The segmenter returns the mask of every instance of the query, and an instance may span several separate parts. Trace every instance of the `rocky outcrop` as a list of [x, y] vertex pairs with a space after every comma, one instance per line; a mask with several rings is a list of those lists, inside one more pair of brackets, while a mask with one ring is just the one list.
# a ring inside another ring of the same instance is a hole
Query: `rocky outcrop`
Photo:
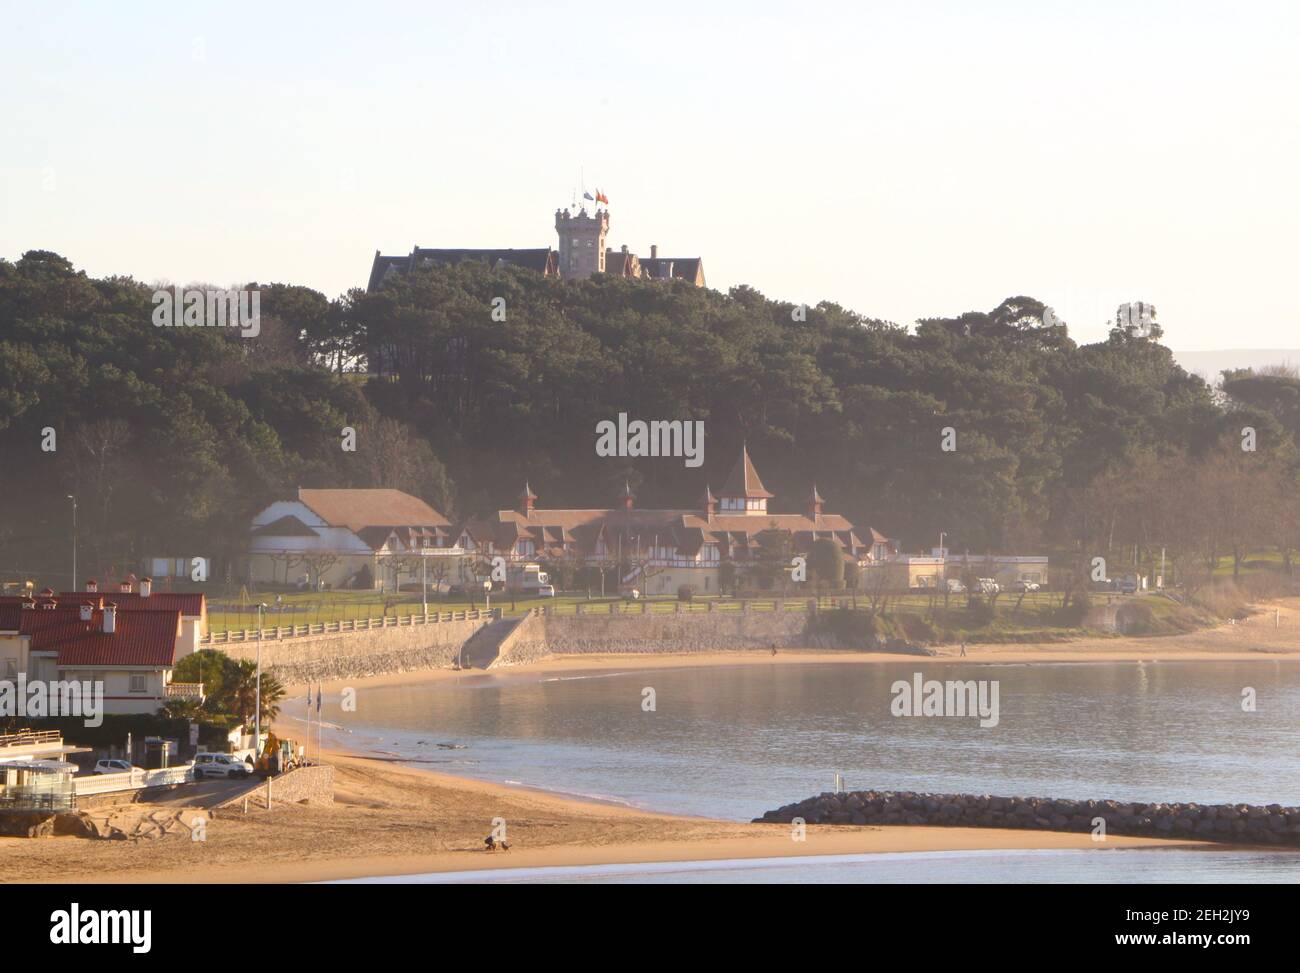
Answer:
[[754, 823], [790, 823], [797, 817], [809, 824], [886, 825], [914, 825], [1028, 829], [1096, 833], [1102, 819], [1105, 834], [1189, 839], [1238, 843], [1300, 845], [1300, 807], [1278, 805], [1150, 803], [1103, 800], [1080, 800], [878, 791], [855, 791], [823, 794], [766, 813]]

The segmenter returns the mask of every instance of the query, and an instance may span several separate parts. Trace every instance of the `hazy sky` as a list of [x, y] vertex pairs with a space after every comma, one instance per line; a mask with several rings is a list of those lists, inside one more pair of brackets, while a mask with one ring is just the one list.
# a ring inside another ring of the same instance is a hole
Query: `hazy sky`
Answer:
[[0, 78], [0, 255], [13, 261], [26, 249], [54, 249], [91, 274], [231, 284], [251, 280], [303, 283], [333, 296], [364, 283], [375, 250], [404, 254], [413, 246], [554, 246], [553, 210], [568, 203], [580, 175], [611, 197], [611, 245], [703, 259], [711, 287], [748, 283], [776, 299], [827, 300], [897, 322], [990, 307], [1021, 292], [1052, 303], [1078, 338], [1094, 341], [1121, 300], [1153, 301], [1170, 346], [1183, 348], [1300, 346], [1296, 235], [1300, 219], [1300, 14], [1287, 2], [1023, 2], [530, 4], [416, 3], [4, 4]]

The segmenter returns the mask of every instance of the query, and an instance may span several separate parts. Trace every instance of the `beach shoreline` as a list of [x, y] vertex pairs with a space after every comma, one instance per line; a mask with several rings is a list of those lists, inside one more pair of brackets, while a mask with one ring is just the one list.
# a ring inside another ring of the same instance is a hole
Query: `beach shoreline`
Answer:
[[[789, 825], [751, 823], [660, 812], [542, 789], [458, 776], [414, 765], [401, 756], [333, 746], [323, 755], [334, 768], [336, 799], [333, 805], [279, 804], [269, 810], [215, 812], [203, 843], [172, 837], [148, 841], [105, 842], [69, 837], [38, 839], [0, 838], [0, 881], [211, 883], [309, 882], [502, 869], [628, 865], [886, 853], [1171, 848], [1224, 852], [1254, 847], [1151, 837], [1110, 836], [1102, 843], [1084, 833], [964, 827], [888, 825], [808, 825], [805, 841], [795, 841]], [[423, 670], [323, 683], [327, 694], [360, 687], [477, 684], [499, 680], [569, 679], [648, 670], [752, 666], [908, 664], [921, 669], [932, 666], [1300, 662], [1300, 641], [1283, 629], [1241, 625], [1163, 638], [1095, 638], [1040, 645], [968, 645], [965, 658], [952, 646], [934, 656], [818, 650], [740, 651], [679, 654], [588, 654], [550, 657], [525, 665], [486, 670]], [[487, 852], [483, 841], [497, 818], [506, 821], [510, 852]], [[281, 715], [281, 725], [291, 737], [302, 724], [296, 717]], [[305, 687], [289, 687], [289, 700], [305, 693]]]
[[[801, 842], [788, 825], [754, 824], [659, 813], [403, 766], [369, 756], [327, 750], [339, 782], [335, 807], [288, 805], [243, 815], [236, 811], [219, 812], [209, 825], [209, 838], [202, 844], [175, 839], [140, 842], [95, 842], [76, 838], [0, 839], [0, 872], [7, 881], [32, 882], [269, 883], [330, 881], [502, 869], [697, 862], [888, 853], [1157, 848], [1239, 850], [1234, 846], [1182, 840], [1112, 836], [1098, 843], [1089, 834], [1004, 829], [907, 826], [808, 826]], [[504, 819], [512, 849], [507, 852], [487, 852], [481, 842], [495, 819]]]
[[[483, 669], [422, 669], [322, 681], [319, 686], [332, 695], [348, 688], [372, 688], [421, 684], [546, 678], [676, 669], [810, 665], [854, 665], [909, 664], [921, 667], [932, 665], [1031, 665], [1237, 662], [1300, 663], [1300, 648], [1283, 650], [1265, 649], [1167, 648], [1153, 644], [1173, 637], [1143, 639], [1096, 639], [1038, 645], [968, 645], [964, 658], [957, 649], [946, 648], [933, 656], [902, 653], [815, 649], [781, 649], [774, 655], [765, 650], [744, 650], [691, 653], [593, 653], [552, 655], [532, 663]], [[304, 695], [308, 687], [300, 682], [285, 687], [289, 696]], [[1132, 643], [1146, 643], [1136, 648]]]

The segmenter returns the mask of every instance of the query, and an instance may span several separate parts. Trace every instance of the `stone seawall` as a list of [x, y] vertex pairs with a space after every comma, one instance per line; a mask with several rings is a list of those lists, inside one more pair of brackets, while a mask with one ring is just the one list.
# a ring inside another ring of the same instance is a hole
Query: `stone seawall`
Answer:
[[799, 647], [841, 648], [840, 644], [826, 637], [805, 635], [809, 616], [805, 611], [765, 612], [694, 612], [675, 613], [548, 615], [528, 615], [503, 642], [493, 668], [530, 663], [550, 654], [621, 653], [692, 653], [741, 650], [766, 650]]
[[247, 800], [257, 806], [264, 806], [269, 782], [272, 807], [277, 803], [333, 804], [334, 800], [334, 768], [327, 764], [316, 764], [309, 766], [296, 768], [283, 774], [270, 778], [254, 789], [216, 805], [214, 810], [226, 810], [240, 807]]
[[1096, 832], [1095, 818], [1105, 821], [1105, 834], [1188, 839], [1242, 843], [1300, 845], [1300, 808], [1277, 805], [1153, 803], [893, 792], [859, 791], [823, 794], [766, 813], [754, 823], [790, 823], [798, 817], [808, 824], [866, 824], [932, 825]]
[[[262, 662], [285, 684], [353, 678], [407, 671], [451, 667], [458, 659], [462, 646], [479, 630], [491, 622], [487, 619], [461, 621], [448, 621], [431, 624], [393, 626], [360, 631], [263, 640], [261, 644]], [[254, 659], [259, 651], [256, 640], [209, 646], [224, 651], [234, 658]]]

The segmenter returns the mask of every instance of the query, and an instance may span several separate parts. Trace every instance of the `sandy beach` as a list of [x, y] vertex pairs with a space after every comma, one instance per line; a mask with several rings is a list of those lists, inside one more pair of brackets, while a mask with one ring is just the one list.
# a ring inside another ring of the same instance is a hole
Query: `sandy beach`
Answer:
[[[177, 837], [113, 842], [66, 837], [39, 839], [0, 838], [0, 880], [15, 882], [293, 882], [480, 869], [713, 860], [883, 852], [1160, 847], [1223, 849], [1225, 845], [1112, 836], [1103, 845], [1085, 834], [969, 828], [809, 826], [804, 842], [793, 841], [788, 825], [762, 825], [661, 814], [403, 767], [376, 755], [326, 751], [337, 777], [334, 806], [280, 805], [267, 809], [215, 811], [204, 842]], [[549, 658], [525, 667], [483, 670], [407, 672], [336, 683], [326, 689], [438, 681], [561, 677], [566, 673], [694, 667], [851, 663], [975, 664], [1245, 661], [1293, 664], [1300, 660], [1300, 602], [1287, 600], [1278, 629], [1271, 614], [1238, 624], [1167, 638], [1097, 638], [1045, 645], [972, 645], [963, 659], [956, 647], [944, 647], [936, 657], [829, 651], [729, 652], [680, 655], [587, 655]], [[505, 818], [510, 852], [487, 852], [482, 842], [496, 818]]]
[[[1102, 845], [1083, 834], [985, 829], [909, 827], [808, 827], [805, 842], [793, 841], [789, 826], [749, 824], [658, 814], [404, 768], [378, 759], [330, 752], [326, 755], [337, 771], [335, 806], [281, 805], [266, 811], [217, 811], [203, 843], [176, 837], [152, 840], [108, 842], [66, 837], [42, 839], [0, 838], [0, 875], [7, 882], [290, 882], [495, 868], [711, 860], [883, 852], [1048, 848], [1212, 847], [1195, 843], [1112, 836]], [[496, 818], [505, 818], [510, 852], [486, 852], [482, 841]]]

